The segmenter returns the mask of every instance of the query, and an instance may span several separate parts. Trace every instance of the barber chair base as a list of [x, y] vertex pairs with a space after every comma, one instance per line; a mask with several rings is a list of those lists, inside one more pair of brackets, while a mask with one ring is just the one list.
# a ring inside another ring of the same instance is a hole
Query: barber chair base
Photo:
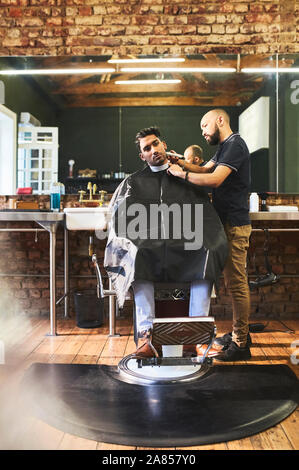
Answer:
[[118, 365], [118, 370], [119, 374], [118, 379], [128, 383], [133, 383], [142, 385], [167, 384], [174, 384], [182, 382], [189, 382], [203, 377], [209, 370], [212, 364], [212, 360], [208, 358], [203, 363], [197, 362], [196, 358], [173, 358], [160, 358], [136, 359], [129, 355], [123, 358]]

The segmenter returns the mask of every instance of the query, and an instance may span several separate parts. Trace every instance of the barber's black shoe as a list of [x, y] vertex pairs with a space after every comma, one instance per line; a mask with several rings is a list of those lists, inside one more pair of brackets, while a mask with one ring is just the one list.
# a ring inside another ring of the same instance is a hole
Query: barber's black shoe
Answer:
[[239, 361], [249, 360], [251, 358], [251, 354], [250, 349], [248, 344], [247, 343], [245, 347], [240, 347], [233, 341], [231, 341], [231, 342], [227, 348], [222, 350], [222, 352], [218, 355], [217, 356], [217, 360], [230, 362]]
[[[216, 344], [225, 348], [226, 349], [227, 349], [232, 341], [232, 332], [230, 332], [218, 338], [217, 337], [214, 341], [214, 344]], [[252, 345], [252, 340], [250, 335], [248, 332], [247, 339], [247, 345], [250, 346]]]

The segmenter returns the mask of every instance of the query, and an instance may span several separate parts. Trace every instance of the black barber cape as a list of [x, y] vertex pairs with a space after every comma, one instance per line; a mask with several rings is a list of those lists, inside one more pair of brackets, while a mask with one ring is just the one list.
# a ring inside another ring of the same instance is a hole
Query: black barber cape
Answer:
[[[119, 306], [123, 307], [126, 294], [134, 280], [145, 280], [155, 282], [187, 282], [204, 279], [212, 281], [217, 285], [221, 273], [224, 267], [228, 252], [227, 241], [223, 226], [204, 189], [169, 174], [164, 170], [155, 173], [148, 167], [136, 172], [126, 178], [115, 191], [109, 206], [112, 214], [105, 254], [104, 265], [115, 289]], [[166, 211], [157, 215], [157, 207], [166, 207]], [[202, 247], [197, 243], [192, 245], [192, 240], [196, 241], [202, 238]], [[203, 217], [198, 216], [201, 209]], [[201, 238], [198, 232], [202, 232]], [[171, 208], [175, 209], [172, 213]]]

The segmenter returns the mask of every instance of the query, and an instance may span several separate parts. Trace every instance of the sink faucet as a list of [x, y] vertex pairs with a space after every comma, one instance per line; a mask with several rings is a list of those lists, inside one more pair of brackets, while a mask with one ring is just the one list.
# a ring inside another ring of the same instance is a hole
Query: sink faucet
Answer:
[[77, 192], [80, 194], [79, 200], [79, 204], [80, 203], [87, 201], [93, 201], [93, 195], [95, 195], [97, 187], [95, 183], [93, 186], [91, 182], [88, 182], [87, 189], [89, 192], [89, 199], [84, 199], [83, 195], [87, 193], [85, 192], [87, 191], [81, 190]]
[[80, 195], [79, 199], [79, 203], [89, 202], [92, 201], [97, 202], [101, 207], [104, 203], [105, 194], [108, 192], [103, 190], [99, 191], [100, 197], [100, 199], [95, 199], [92, 197], [96, 194], [97, 186], [96, 184], [91, 185], [93, 184], [90, 182], [88, 182], [87, 189], [89, 192], [89, 199], [84, 199], [84, 194], [86, 194], [86, 191], [82, 190], [78, 191], [78, 192]]
[[105, 193], [106, 195], [107, 191], [101, 190], [100, 192], [99, 190], [100, 197], [99, 206], [102, 206], [104, 203]]
[[86, 191], [82, 190], [78, 191], [78, 192], [80, 195], [79, 199], [79, 203], [82, 203], [84, 201], [83, 197], [85, 193], [86, 195]]
[[97, 186], [95, 183], [93, 186], [91, 182], [88, 182], [87, 189], [88, 189], [90, 194], [89, 196], [89, 200], [92, 201], [93, 199], [93, 195], [95, 195], [97, 187]]

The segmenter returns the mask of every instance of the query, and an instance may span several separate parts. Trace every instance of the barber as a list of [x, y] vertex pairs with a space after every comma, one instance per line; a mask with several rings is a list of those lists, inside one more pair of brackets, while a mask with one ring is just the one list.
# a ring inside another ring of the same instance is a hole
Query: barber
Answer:
[[248, 195], [250, 187], [250, 155], [246, 144], [239, 134], [233, 132], [230, 126], [230, 119], [226, 111], [219, 109], [213, 109], [202, 117], [200, 124], [203, 136], [210, 145], [218, 145], [218, 149], [212, 159], [202, 166], [182, 162], [170, 165], [168, 172], [187, 181], [196, 185], [212, 187], [212, 202], [224, 226], [229, 245], [229, 255], [223, 272], [226, 285], [229, 289], [232, 297], [233, 317], [233, 325], [232, 332], [214, 340], [220, 350], [217, 358], [226, 361], [248, 360], [251, 356], [250, 349], [251, 339], [249, 334], [250, 296], [246, 270], [247, 253], [251, 231], [248, 203]]

